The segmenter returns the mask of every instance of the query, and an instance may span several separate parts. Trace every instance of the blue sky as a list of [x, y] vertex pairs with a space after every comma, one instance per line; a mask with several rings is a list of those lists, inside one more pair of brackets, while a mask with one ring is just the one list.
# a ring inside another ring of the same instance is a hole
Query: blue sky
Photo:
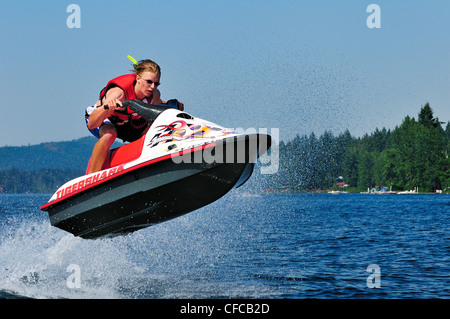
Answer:
[[[0, 90], [3, 100], [0, 104], [3, 120], [0, 129], [0, 146], [11, 146], [70, 140], [89, 135], [84, 123], [84, 108], [95, 102], [99, 91], [111, 78], [129, 72], [132, 63], [125, 57], [130, 54], [137, 59], [151, 58], [162, 67], [161, 90], [163, 99], [177, 98], [183, 101], [187, 112], [231, 128], [279, 128], [282, 141], [292, 139], [297, 134], [322, 133], [329, 129], [336, 135], [347, 129], [355, 136], [373, 132], [378, 127], [394, 128], [407, 115], [416, 117], [422, 105], [428, 101], [441, 122], [450, 120], [450, 1], [383, 1], [339, 0], [305, 1], [264, 0], [192, 1], [171, 0], [163, 1], [30, 1], [19, 0], [2, 3], [0, 10], [1, 47], [0, 54]], [[372, 3], [378, 4], [381, 11], [381, 29], [368, 29], [366, 7]], [[72, 2], [80, 6], [81, 28], [68, 29], [66, 22], [70, 13], [65, 11]]]

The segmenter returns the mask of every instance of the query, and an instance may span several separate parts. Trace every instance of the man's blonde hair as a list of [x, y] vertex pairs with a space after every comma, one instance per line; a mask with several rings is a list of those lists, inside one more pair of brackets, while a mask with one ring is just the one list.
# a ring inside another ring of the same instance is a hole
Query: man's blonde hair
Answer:
[[158, 64], [150, 59], [146, 59], [144, 60], [139, 61], [138, 65], [133, 64], [133, 72], [137, 75], [141, 75], [142, 73], [147, 71], [151, 72], [160, 76], [161, 74], [161, 70]]

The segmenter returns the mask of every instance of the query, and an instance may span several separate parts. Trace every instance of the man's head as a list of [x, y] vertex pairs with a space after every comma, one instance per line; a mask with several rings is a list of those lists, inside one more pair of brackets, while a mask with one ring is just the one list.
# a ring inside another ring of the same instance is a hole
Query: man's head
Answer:
[[135, 64], [133, 65], [134, 69], [134, 73], [136, 74], [136, 80], [137, 82], [135, 88], [137, 95], [143, 95], [146, 97], [150, 97], [155, 89], [159, 86], [160, 82], [161, 70], [158, 64], [151, 60], [147, 59], [145, 60], [141, 60], [137, 65]]

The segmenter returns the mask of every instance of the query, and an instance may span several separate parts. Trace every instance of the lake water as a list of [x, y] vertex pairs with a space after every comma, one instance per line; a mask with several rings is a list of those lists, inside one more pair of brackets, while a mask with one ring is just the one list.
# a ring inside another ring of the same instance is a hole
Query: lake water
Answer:
[[49, 195], [0, 195], [0, 298], [62, 298], [179, 299], [256, 298], [261, 299], [346, 298], [450, 298], [450, 238], [449, 227], [450, 197], [446, 195], [276, 194], [246, 194], [237, 190], [210, 205], [185, 216], [121, 237], [111, 239], [83, 240], [51, 226], [45, 213], [38, 208], [49, 199]]

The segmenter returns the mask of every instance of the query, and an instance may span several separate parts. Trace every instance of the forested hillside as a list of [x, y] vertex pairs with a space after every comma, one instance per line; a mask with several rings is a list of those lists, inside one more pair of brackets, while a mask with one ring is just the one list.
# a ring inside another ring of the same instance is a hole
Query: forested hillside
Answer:
[[[279, 143], [279, 171], [275, 174], [262, 176], [257, 168], [246, 188], [251, 187], [253, 191], [262, 191], [266, 189], [297, 191], [307, 191], [315, 189], [329, 189], [337, 186], [337, 182], [345, 183], [351, 190], [364, 191], [370, 188], [383, 186], [397, 190], [409, 190], [418, 187], [422, 191], [433, 192], [437, 189], [446, 190], [450, 184], [450, 122], [444, 123], [435, 117], [429, 103], [421, 108], [417, 118], [406, 116], [400, 125], [391, 131], [384, 128], [360, 137], [353, 137], [348, 130], [336, 136], [326, 130], [319, 138], [314, 134], [299, 136], [290, 141]], [[96, 139], [91, 136], [74, 141], [54, 143], [46, 143], [25, 147], [0, 147], [0, 193], [52, 193], [65, 182], [84, 173]]]
[[425, 192], [432, 192], [448, 188], [450, 184], [450, 161], [448, 156], [450, 151], [450, 122], [442, 123], [434, 114], [428, 102], [419, 112], [417, 120], [413, 117], [406, 116], [401, 124], [392, 131], [384, 128], [358, 138], [353, 137], [348, 130], [335, 137], [331, 132], [325, 132], [318, 138], [314, 133], [307, 136], [298, 136], [289, 142], [280, 144], [280, 169], [276, 175], [260, 176], [260, 184], [267, 188], [281, 190], [302, 191], [314, 189], [328, 189], [336, 187], [337, 182], [345, 183], [352, 189], [356, 191], [364, 191], [370, 188], [391, 187], [395, 190], [410, 190], [416, 187]]
[[[97, 140], [95, 137], [90, 136], [71, 141], [43, 143], [38, 145], [15, 147], [0, 147], [0, 193], [53, 193], [56, 189], [67, 181], [84, 174], [94, 146]], [[114, 147], [120, 146], [120, 143], [115, 143]]]
[[13, 168], [26, 171], [32, 171], [42, 169], [71, 169], [84, 170], [91, 155], [92, 151], [97, 139], [93, 137], [86, 137], [76, 140], [71, 141], [43, 143], [38, 145], [14, 147], [9, 146], [0, 148], [0, 171], [2, 171]]

